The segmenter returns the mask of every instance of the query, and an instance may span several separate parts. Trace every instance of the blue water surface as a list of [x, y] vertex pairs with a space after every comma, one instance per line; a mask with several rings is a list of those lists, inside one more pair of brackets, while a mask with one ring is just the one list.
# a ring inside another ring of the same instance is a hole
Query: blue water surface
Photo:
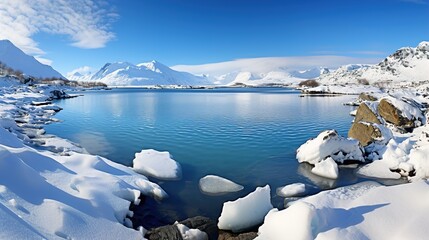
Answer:
[[[355, 96], [321, 97], [300, 97], [297, 90], [282, 88], [227, 88], [207, 90], [159, 90], [137, 89], [116, 89], [108, 91], [83, 91], [84, 96], [58, 101], [57, 104], [64, 109], [55, 116], [63, 122], [52, 124], [46, 127], [47, 132], [79, 143], [91, 153], [100, 155], [130, 167], [135, 153], [148, 148], [170, 152], [183, 167], [183, 179], [176, 181], [160, 181], [150, 179], [160, 184], [171, 197], [159, 203], [154, 201], [147, 204], [153, 210], [144, 217], [148, 226], [157, 222], [168, 222], [198, 215], [203, 215], [215, 219], [219, 217], [223, 202], [241, 197], [252, 191], [258, 186], [270, 185], [272, 190], [272, 201], [276, 207], [283, 207], [283, 199], [275, 195], [275, 188], [291, 183], [302, 182], [313, 185], [320, 189], [325, 189], [360, 181], [349, 169], [340, 169], [341, 177], [336, 181], [324, 179], [311, 174], [308, 166], [298, 164], [295, 157], [297, 148], [307, 140], [316, 137], [322, 130], [335, 129], [342, 135], [346, 136], [352, 120], [349, 113], [353, 108], [342, 104], [356, 98]], [[198, 186], [199, 179], [208, 174], [213, 174], [228, 178], [244, 186], [244, 190], [240, 192], [221, 196], [208, 196], [201, 193]]]

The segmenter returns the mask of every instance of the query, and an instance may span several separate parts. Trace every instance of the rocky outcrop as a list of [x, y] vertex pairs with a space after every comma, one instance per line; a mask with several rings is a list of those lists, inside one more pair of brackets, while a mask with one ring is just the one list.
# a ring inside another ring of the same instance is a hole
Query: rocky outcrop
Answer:
[[365, 103], [361, 103], [358, 108], [356, 114], [355, 119], [354, 121], [358, 123], [359, 122], [363, 121], [364, 122], [372, 123], [381, 124], [381, 122], [376, 113], [373, 112], [369, 106]]
[[391, 103], [387, 100], [386, 99], [382, 99], [379, 104], [377, 109], [380, 116], [388, 122], [396, 126], [396, 127], [411, 128], [415, 127], [414, 124], [414, 120], [411, 120], [403, 116], [402, 115], [401, 111], [397, 108]]

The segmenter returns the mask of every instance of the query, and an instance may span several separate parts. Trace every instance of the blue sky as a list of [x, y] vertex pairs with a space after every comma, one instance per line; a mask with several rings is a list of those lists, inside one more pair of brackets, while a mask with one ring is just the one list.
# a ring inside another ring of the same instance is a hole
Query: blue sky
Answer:
[[[137, 63], [155, 59], [167, 65], [212, 63], [242, 58], [291, 56], [335, 55], [368, 58], [382, 58], [403, 46], [416, 46], [420, 41], [429, 40], [429, 0], [328, 0], [324, 1], [294, 0], [159, 0], [110, 0], [106, 2], [87, 0], [61, 1], [49, 0], [45, 6], [32, 0], [9, 1], [6, 5], [0, 2], [0, 10], [16, 21], [17, 16], [25, 16], [33, 20], [16, 26], [1, 15], [0, 27], [14, 29], [0, 33], [0, 38], [7, 38], [26, 51], [49, 63], [63, 74], [83, 66], [90, 66], [98, 69], [107, 62], [126, 61]], [[26, 4], [35, 11], [13, 9], [13, 4]], [[50, 19], [43, 18], [38, 22], [37, 17], [44, 14], [55, 16]]]

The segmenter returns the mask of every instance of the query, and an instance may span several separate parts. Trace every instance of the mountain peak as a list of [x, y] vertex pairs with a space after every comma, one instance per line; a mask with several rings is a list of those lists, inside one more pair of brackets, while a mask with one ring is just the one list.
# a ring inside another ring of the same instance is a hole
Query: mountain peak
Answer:
[[19, 70], [27, 75], [32, 76], [38, 78], [49, 78], [53, 77], [58, 78], [64, 78], [60, 73], [55, 70], [50, 66], [43, 64], [38, 61], [32, 56], [27, 55], [20, 49], [14, 45], [11, 41], [5, 39], [0, 41], [0, 61], [7, 65], [9, 67], [15, 70]]

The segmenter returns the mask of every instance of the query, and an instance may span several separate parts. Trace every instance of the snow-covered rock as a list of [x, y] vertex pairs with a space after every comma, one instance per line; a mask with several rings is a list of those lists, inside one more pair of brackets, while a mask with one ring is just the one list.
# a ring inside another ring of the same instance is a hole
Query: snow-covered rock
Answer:
[[183, 240], [208, 240], [208, 236], [205, 232], [201, 231], [198, 229], [191, 229], [184, 225], [177, 222], [173, 225], [175, 225], [179, 231], [181, 235]]
[[330, 157], [327, 158], [315, 164], [314, 168], [312, 168], [311, 172], [319, 176], [324, 177], [331, 179], [337, 179], [338, 177], [338, 167], [336, 162]]
[[278, 196], [285, 197], [291, 197], [298, 196], [306, 192], [306, 185], [303, 183], [294, 183], [281, 187], [277, 188], [276, 192]]
[[239, 191], [243, 189], [243, 186], [240, 185], [233, 182], [232, 181], [225, 178], [213, 175], [207, 175], [199, 180], [199, 184], [200, 190], [204, 193], [212, 195], [225, 194], [223, 193], [235, 192]]
[[334, 130], [327, 130], [322, 132], [314, 139], [309, 140], [298, 148], [296, 157], [299, 163], [306, 162], [314, 165], [327, 158], [330, 157], [335, 161], [339, 163], [342, 163], [347, 160], [364, 161], [363, 152], [362, 148], [359, 146], [359, 142], [355, 140], [345, 138], [341, 136]]
[[240, 198], [234, 201], [224, 202], [221, 215], [218, 220], [218, 228], [224, 230], [230, 230], [234, 232], [239, 232], [250, 228], [258, 225], [263, 222], [265, 216], [273, 207], [271, 203], [270, 188], [268, 184], [264, 187], [259, 187], [253, 192], [242, 198]]
[[133, 168], [136, 172], [153, 177], [160, 179], [169, 180], [173, 180], [180, 179], [182, 175], [181, 165], [172, 158], [169, 152], [162, 152], [151, 149], [146, 150], [142, 150], [140, 153], [136, 153], [133, 162]]
[[38, 61], [33, 57], [26, 54], [21, 50], [14, 45], [13, 43], [8, 40], [0, 40], [0, 61], [5, 64], [9, 67], [15, 70], [19, 70], [27, 75], [32, 76], [38, 78], [52, 78], [52, 77], [65, 79], [64, 77], [50, 66], [43, 64]]

